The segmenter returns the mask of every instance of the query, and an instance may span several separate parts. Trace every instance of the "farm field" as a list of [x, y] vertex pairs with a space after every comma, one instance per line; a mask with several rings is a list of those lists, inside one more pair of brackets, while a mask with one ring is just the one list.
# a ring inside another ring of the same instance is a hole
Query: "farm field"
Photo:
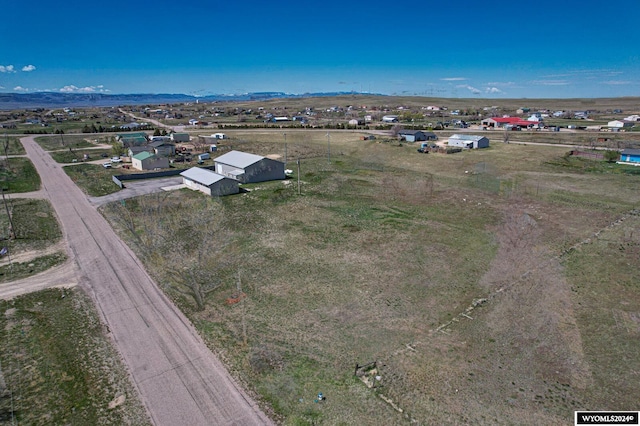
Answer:
[[146, 196], [104, 206], [103, 213], [144, 261], [148, 271], [189, 317], [235, 377], [267, 405], [281, 424], [442, 424], [568, 424], [575, 410], [637, 410], [640, 339], [639, 250], [639, 176], [635, 169], [600, 165], [588, 160], [566, 159], [566, 148], [495, 143], [489, 149], [452, 154], [418, 154], [414, 146], [383, 137], [375, 141], [359, 141], [360, 132], [290, 131], [231, 131], [221, 150], [236, 149], [285, 159], [293, 173], [287, 181], [245, 185], [246, 193], [217, 200], [187, 190]]

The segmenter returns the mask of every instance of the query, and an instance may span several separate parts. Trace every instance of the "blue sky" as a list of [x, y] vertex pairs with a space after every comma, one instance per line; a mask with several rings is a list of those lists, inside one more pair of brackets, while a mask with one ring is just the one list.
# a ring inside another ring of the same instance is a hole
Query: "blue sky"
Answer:
[[0, 92], [179, 93], [199, 95], [275, 91], [294, 93], [337, 91], [357, 91], [387, 94], [469, 98], [545, 98], [640, 96], [640, 34], [636, 30], [639, 0], [534, 2], [422, 1], [277, 1], [132, 1], [88, 2], [75, 0], [30, 2], [2, 0], [3, 23], [0, 29]]

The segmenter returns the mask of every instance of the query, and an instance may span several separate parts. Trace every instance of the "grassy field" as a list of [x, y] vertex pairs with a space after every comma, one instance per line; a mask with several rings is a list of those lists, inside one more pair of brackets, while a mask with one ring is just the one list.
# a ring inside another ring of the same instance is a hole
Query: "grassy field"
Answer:
[[[409, 418], [421, 424], [568, 424], [575, 409], [633, 409], [639, 396], [632, 376], [638, 372], [638, 288], [637, 215], [613, 228], [608, 226], [639, 206], [638, 178], [607, 166], [564, 167], [566, 148], [494, 143], [490, 149], [452, 154], [417, 154], [415, 144], [400, 144], [395, 140], [360, 141], [358, 132], [287, 131], [287, 160], [295, 175], [286, 181], [246, 185], [248, 192], [216, 201], [190, 191], [149, 196], [107, 206], [103, 211], [144, 260], [148, 270], [186, 313], [236, 377], [270, 406], [283, 424], [405, 424]], [[231, 138], [220, 147], [285, 158], [284, 138], [280, 132], [228, 132]], [[369, 388], [353, 374], [356, 365], [377, 361], [375, 388]], [[301, 158], [300, 196], [294, 160]], [[194, 293], [205, 296], [200, 310]], [[622, 244], [626, 258], [616, 260]], [[606, 293], [603, 305], [596, 295]], [[320, 391], [327, 398], [315, 402]]]
[[[29, 199], [11, 199], [8, 204], [11, 215], [11, 223], [9, 220], [6, 209], [0, 209], [0, 228], [2, 232], [2, 246], [8, 249], [8, 255], [4, 256], [0, 262], [0, 282], [11, 281], [39, 273], [64, 262], [67, 258], [65, 252], [49, 249], [54, 245], [59, 242], [62, 236], [55, 215], [49, 203], [45, 200]], [[9, 239], [11, 226], [12, 226], [15, 238]]]
[[[24, 148], [17, 137], [10, 137], [6, 135], [0, 139], [0, 153], [4, 155], [5, 153], [8, 155], [23, 155], [26, 153]], [[4, 150], [6, 145], [6, 151]]]
[[80, 165], [65, 166], [63, 169], [78, 186], [90, 196], [100, 196], [109, 194], [121, 190], [112, 180], [111, 176], [122, 173], [117, 169], [105, 169], [102, 165], [90, 164], [78, 164]]
[[150, 424], [116, 352], [101, 325], [96, 311], [88, 297], [78, 290], [51, 289], [27, 295], [8, 301], [0, 301], [0, 413], [0, 424], [5, 425], [67, 424], [72, 425], [143, 425]]
[[84, 135], [54, 135], [50, 136], [44, 136], [36, 137], [35, 140], [45, 151], [62, 151], [70, 149], [78, 149], [87, 148], [95, 146], [94, 144], [87, 139], [92, 136]]
[[40, 189], [40, 178], [30, 160], [26, 158], [8, 158], [0, 162], [0, 183], [6, 192], [11, 193], [31, 192]]

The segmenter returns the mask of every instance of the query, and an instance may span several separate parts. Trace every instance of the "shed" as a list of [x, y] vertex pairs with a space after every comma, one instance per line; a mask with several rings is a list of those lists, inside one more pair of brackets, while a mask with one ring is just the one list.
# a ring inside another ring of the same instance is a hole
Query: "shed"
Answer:
[[168, 158], [164, 157], [160, 157], [145, 151], [135, 155], [131, 159], [132, 163], [132, 167], [138, 170], [152, 170], [158, 168], [169, 168], [169, 162]]
[[465, 148], [472, 149], [486, 148], [489, 147], [489, 139], [483, 136], [462, 134], [454, 134], [449, 137], [448, 142], [448, 146]]
[[235, 179], [242, 183], [251, 183], [285, 179], [284, 163], [279, 161], [257, 155], [234, 150], [224, 154], [214, 159], [215, 167], [215, 171], [219, 174]]
[[179, 173], [183, 178], [183, 182], [188, 188], [199, 191], [211, 196], [222, 196], [239, 193], [239, 184], [236, 180], [226, 177], [208, 169], [202, 168], [194, 167]]
[[621, 164], [630, 164], [636, 166], [640, 166], [640, 149], [623, 149], [620, 155], [620, 160], [616, 163]]

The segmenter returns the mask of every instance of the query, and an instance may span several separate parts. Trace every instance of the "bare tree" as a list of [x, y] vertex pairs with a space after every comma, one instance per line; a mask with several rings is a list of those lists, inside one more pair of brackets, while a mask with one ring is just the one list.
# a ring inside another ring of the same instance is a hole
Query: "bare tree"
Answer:
[[151, 270], [159, 277], [162, 283], [177, 292], [193, 299], [198, 310], [204, 309], [207, 296], [221, 285], [227, 270], [234, 267], [237, 258], [233, 250], [235, 235], [224, 225], [221, 212], [222, 204], [211, 199], [206, 199], [201, 203], [196, 200], [197, 205], [186, 206], [170, 202], [169, 195], [161, 194], [150, 197], [143, 197], [130, 207], [125, 204], [111, 204], [108, 209]]

